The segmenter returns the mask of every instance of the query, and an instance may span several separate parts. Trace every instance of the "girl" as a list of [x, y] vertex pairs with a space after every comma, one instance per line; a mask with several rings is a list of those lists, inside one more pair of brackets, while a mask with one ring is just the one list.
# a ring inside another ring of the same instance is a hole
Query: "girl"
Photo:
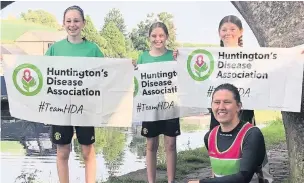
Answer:
[[[100, 50], [97, 45], [81, 37], [81, 32], [85, 25], [84, 12], [80, 7], [76, 6], [71, 6], [65, 10], [63, 20], [63, 26], [68, 34], [67, 38], [56, 43], [51, 46], [46, 53], [47, 56], [54, 56], [87, 57], [104, 57], [103, 53]], [[69, 183], [69, 173], [68, 162], [70, 151], [70, 145], [73, 135], [75, 129], [71, 126], [62, 126], [52, 125], [52, 142], [57, 144], [57, 166], [60, 183]], [[85, 162], [85, 171], [86, 183], [95, 183], [96, 175], [96, 163], [95, 152], [93, 144], [95, 141], [95, 134], [94, 127], [75, 127], [78, 141], [81, 144], [83, 157]]]
[[[147, 137], [147, 144], [146, 155], [147, 167], [148, 183], [156, 183], [156, 164], [157, 160], [156, 157], [159, 144], [159, 135], [164, 133], [164, 137], [167, 165], [167, 174], [169, 183], [173, 183], [175, 178], [176, 160], [176, 137], [181, 134], [180, 132], [180, 128], [179, 118], [174, 119], [148, 122], [142, 122], [142, 128], [141, 132], [142, 136]], [[139, 57], [137, 63], [140, 64], [145, 64], [149, 63], [158, 62], [173, 61], [173, 51], [166, 48], [166, 42], [169, 36], [167, 28], [165, 24], [160, 22], [155, 22], [157, 23], [152, 24], [149, 30], [149, 37], [151, 45], [151, 50], [143, 52]]]
[[[223, 47], [242, 47], [243, 45], [242, 34], [243, 36], [243, 28], [241, 20], [237, 17], [233, 15], [230, 15], [225, 17], [220, 21], [218, 30], [220, 39], [220, 46]], [[252, 110], [242, 110], [240, 113], [240, 119], [254, 124], [255, 123], [254, 116], [254, 111]], [[212, 130], [215, 126], [219, 125], [219, 122], [215, 119], [214, 115], [210, 109], [211, 117], [210, 126], [210, 130]], [[177, 50], [173, 53], [175, 60], [178, 54], [178, 50]]]
[[240, 98], [240, 95], [237, 88], [230, 84], [222, 84], [216, 88], [212, 96], [212, 111], [216, 119], [220, 124], [207, 133], [204, 139], [205, 145], [208, 151], [211, 163], [211, 166], [214, 178], [205, 180], [192, 180], [187, 183], [224, 183], [228, 182], [233, 183], [247, 183], [251, 182], [258, 183], [259, 181], [267, 183], [266, 181], [260, 172], [263, 165], [263, 161], [266, 154], [265, 144], [263, 135], [259, 128], [255, 127], [248, 122], [240, 120], [239, 115], [242, 105]]
[[[243, 34], [243, 28], [241, 20], [237, 17], [233, 15], [230, 15], [225, 17], [220, 21], [218, 30], [220, 39], [220, 46], [223, 47], [243, 47], [243, 38], [242, 40]], [[242, 110], [240, 113], [240, 118], [241, 120], [249, 122], [253, 124], [255, 123], [254, 116], [254, 111], [252, 110]], [[211, 110], [211, 113], [210, 130], [212, 130], [215, 126], [219, 125], [219, 122], [215, 119], [214, 115]]]

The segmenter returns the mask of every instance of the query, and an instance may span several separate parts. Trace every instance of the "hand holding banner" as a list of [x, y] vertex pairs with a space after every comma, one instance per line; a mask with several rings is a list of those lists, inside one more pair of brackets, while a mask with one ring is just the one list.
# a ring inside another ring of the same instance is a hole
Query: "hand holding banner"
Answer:
[[231, 83], [238, 87], [242, 99], [243, 109], [264, 110], [274, 110], [299, 112], [301, 103], [303, 74], [303, 59], [301, 53], [298, 49], [275, 48], [257, 48], [253, 50], [241, 48], [207, 48], [203, 49], [180, 49], [177, 62], [167, 62], [138, 65], [138, 70], [134, 71], [131, 60], [123, 59], [68, 57], [24, 56], [4, 55], [5, 76], [11, 115], [17, 118], [48, 124], [82, 126], [102, 126], [129, 127], [133, 121], [154, 121], [198, 115], [210, 107], [212, 93], [217, 86], [224, 83]]
[[133, 75], [133, 66], [131, 60], [125, 59], [119, 59], [80, 57], [70, 57], [24, 56], [4, 55], [5, 78], [6, 82], [11, 115], [17, 118], [49, 124], [61, 125], [84, 126], [100, 126], [131, 127], [132, 111], [133, 85], [132, 81]]
[[204, 108], [210, 107], [212, 93], [217, 86], [224, 83], [231, 83], [238, 87], [242, 99], [243, 109], [270, 110], [275, 110], [299, 112], [300, 110], [302, 90], [303, 70], [303, 59], [302, 61], [299, 49], [273, 48], [257, 48], [253, 49], [239, 48], [207, 48], [199, 49], [195, 48], [191, 49], [184, 48], [179, 50], [179, 55], [177, 59], [179, 79], [178, 84], [180, 103], [181, 106], [188, 106]]
[[201, 108], [188, 107], [184, 107], [180, 106], [180, 102], [178, 96], [178, 90], [177, 85], [178, 79], [177, 66], [177, 62], [173, 61], [171, 62], [166, 62], [146, 64], [138, 65], [138, 70], [135, 71], [134, 84], [135, 87], [134, 92], [133, 121], [154, 121], [170, 119], [189, 116], [198, 115], [206, 110]]

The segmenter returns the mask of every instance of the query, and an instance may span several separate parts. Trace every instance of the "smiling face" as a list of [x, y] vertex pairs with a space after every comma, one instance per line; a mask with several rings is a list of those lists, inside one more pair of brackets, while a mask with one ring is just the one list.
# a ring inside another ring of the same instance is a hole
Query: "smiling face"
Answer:
[[153, 47], [157, 49], [160, 49], [165, 47], [166, 45], [166, 41], [168, 38], [168, 37], [163, 28], [159, 27], [155, 27], [157, 28], [154, 28], [151, 32], [149, 37], [152, 48]]
[[239, 28], [236, 24], [228, 22], [222, 25], [219, 30], [219, 36], [220, 38], [223, 42], [225, 46], [233, 46], [238, 45], [239, 38], [242, 36], [243, 32], [243, 30]]
[[65, 15], [63, 25], [69, 36], [76, 37], [81, 35], [81, 32], [85, 25], [85, 23], [79, 11], [77, 10], [71, 9], [73, 10], [68, 10]]
[[217, 91], [213, 94], [212, 107], [212, 111], [216, 120], [220, 123], [222, 124], [226, 123], [230, 123], [237, 120], [238, 118], [238, 114], [241, 108], [241, 103], [237, 103], [232, 92], [228, 90], [224, 89], [222, 89]]

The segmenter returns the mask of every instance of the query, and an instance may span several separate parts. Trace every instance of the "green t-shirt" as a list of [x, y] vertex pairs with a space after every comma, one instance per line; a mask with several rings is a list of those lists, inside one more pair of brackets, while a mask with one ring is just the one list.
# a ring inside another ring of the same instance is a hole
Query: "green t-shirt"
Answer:
[[85, 40], [83, 42], [76, 44], [71, 43], [66, 39], [64, 39], [55, 43], [49, 48], [45, 54], [45, 55], [50, 56], [63, 56], [82, 57], [104, 57], [104, 55], [100, 50], [99, 48], [95, 43]]
[[170, 61], [174, 61], [173, 55], [173, 51], [171, 50], [167, 50], [167, 52], [160, 56], [156, 56], [156, 57], [150, 55], [149, 52], [150, 51], [145, 51], [140, 55], [138, 59], [137, 64], [144, 64], [158, 62]]

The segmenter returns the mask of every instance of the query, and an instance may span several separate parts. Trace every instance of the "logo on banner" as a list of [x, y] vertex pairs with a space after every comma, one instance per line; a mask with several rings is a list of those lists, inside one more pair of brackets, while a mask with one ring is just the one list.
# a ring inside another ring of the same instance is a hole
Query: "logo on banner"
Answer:
[[139, 89], [139, 85], [138, 81], [136, 77], [134, 77], [134, 88], [133, 97], [135, 97], [138, 93]]
[[14, 71], [12, 77], [14, 85], [18, 91], [22, 94], [26, 96], [32, 96], [36, 95], [41, 91], [43, 84], [43, 77], [41, 72], [35, 65], [25, 63], [27, 64], [22, 64], [17, 67]]
[[211, 53], [205, 50], [198, 49], [200, 50], [195, 50], [188, 56], [187, 65], [187, 69], [189, 74], [194, 80], [199, 81], [203, 81], [209, 78], [209, 77], [212, 73], [214, 69], [214, 59]]

